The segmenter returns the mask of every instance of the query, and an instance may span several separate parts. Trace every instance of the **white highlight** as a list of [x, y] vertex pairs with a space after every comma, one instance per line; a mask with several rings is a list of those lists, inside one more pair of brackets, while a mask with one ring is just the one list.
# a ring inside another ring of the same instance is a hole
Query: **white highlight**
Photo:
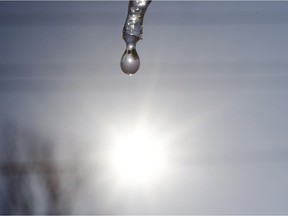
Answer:
[[113, 141], [108, 156], [108, 168], [113, 178], [119, 186], [126, 187], [146, 187], [151, 186], [163, 177], [163, 176], [167, 170], [167, 153], [164, 141], [161, 137], [149, 130], [143, 124], [135, 129], [124, 130], [120, 133], [113, 136]]

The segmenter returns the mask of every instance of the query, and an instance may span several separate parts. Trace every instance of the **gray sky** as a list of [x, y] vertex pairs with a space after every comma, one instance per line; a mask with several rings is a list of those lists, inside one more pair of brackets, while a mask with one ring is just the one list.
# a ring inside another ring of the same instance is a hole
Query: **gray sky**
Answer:
[[112, 214], [262, 214], [288, 214], [288, 132], [288, 79], [287, 75], [288, 57], [288, 2], [152, 2], [147, 11], [144, 22], [144, 40], [136, 44], [141, 61], [140, 69], [135, 76], [129, 77], [122, 73], [119, 65], [125, 46], [121, 36], [127, 10], [127, 2], [0, 2], [0, 122], [11, 120], [25, 127], [35, 128], [58, 143], [60, 157], [69, 158], [70, 140], [77, 140], [80, 145], [75, 147], [84, 153], [89, 168], [92, 158], [98, 155], [97, 149], [104, 144], [106, 127], [132, 127], [136, 120], [144, 116], [153, 129], [156, 125], [164, 136], [176, 135], [169, 141], [173, 158], [170, 162], [170, 174], [162, 179], [161, 183], [147, 194], [137, 192], [121, 191], [112, 197], [113, 186], [99, 180], [100, 170], [88, 178], [81, 194], [76, 197], [73, 212], [83, 214]]

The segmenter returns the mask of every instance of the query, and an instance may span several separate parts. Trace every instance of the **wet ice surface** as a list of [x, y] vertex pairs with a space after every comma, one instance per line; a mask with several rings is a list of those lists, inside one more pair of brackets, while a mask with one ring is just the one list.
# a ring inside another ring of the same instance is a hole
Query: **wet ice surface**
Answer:
[[126, 44], [126, 50], [122, 56], [120, 65], [123, 72], [129, 75], [132, 75], [136, 73], [140, 66], [140, 60], [138, 54], [136, 50], [136, 44], [141, 38], [142, 40], [143, 30], [143, 22], [145, 13], [151, 1], [145, 0], [138, 0], [136, 1], [129, 1], [127, 18], [126, 19], [123, 30], [123, 39], [125, 40]]

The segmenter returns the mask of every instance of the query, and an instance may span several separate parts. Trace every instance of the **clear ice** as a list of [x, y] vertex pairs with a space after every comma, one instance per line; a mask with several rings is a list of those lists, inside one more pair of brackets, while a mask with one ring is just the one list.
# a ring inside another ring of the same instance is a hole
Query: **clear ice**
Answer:
[[145, 13], [148, 7], [151, 2], [151, 0], [130, 0], [129, 3], [128, 8], [128, 12], [126, 20], [124, 25], [123, 32], [123, 39], [125, 40], [126, 44], [126, 49], [121, 59], [120, 65], [123, 72], [129, 75], [131, 75], [135, 74], [138, 70], [140, 66], [140, 60], [136, 50], [136, 44], [141, 38], [142, 40], [143, 28], [143, 21]]

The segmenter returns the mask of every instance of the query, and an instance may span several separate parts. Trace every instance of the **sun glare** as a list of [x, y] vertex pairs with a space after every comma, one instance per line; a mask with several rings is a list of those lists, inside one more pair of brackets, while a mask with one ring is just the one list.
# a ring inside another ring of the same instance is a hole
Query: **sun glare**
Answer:
[[148, 186], [160, 179], [161, 176], [165, 173], [167, 164], [167, 152], [165, 148], [165, 144], [160, 136], [147, 129], [143, 124], [139, 127], [135, 128], [132, 130], [124, 130], [120, 133], [113, 136], [113, 142], [109, 151], [109, 155], [108, 159], [109, 163], [109, 169], [115, 181], [122, 186], [134, 187], [139, 186], [143, 187]]

